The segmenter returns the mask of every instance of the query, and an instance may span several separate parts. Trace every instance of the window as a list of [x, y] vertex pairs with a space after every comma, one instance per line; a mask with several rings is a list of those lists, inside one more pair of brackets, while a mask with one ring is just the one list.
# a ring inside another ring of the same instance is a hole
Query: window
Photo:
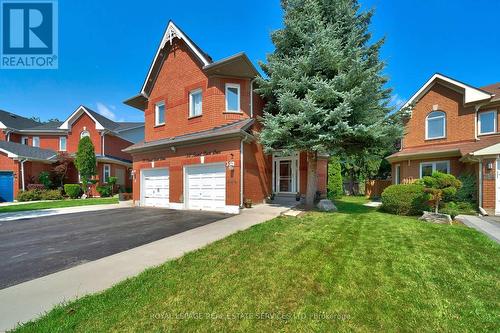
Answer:
[[36, 136], [34, 136], [32, 142], [33, 147], [40, 147], [40, 138]]
[[426, 139], [437, 139], [446, 137], [446, 116], [444, 112], [438, 111], [433, 112], [429, 113], [426, 119]]
[[226, 98], [226, 112], [240, 112], [240, 85], [238, 84], [226, 84], [225, 92]]
[[66, 151], [67, 139], [66, 137], [60, 137], [59, 140], [59, 150], [62, 151]]
[[496, 124], [497, 112], [495, 111], [487, 111], [483, 112], [478, 113], [478, 122], [479, 134], [491, 134], [496, 132]]
[[155, 104], [155, 126], [164, 125], [165, 123], [165, 106], [164, 102], [160, 102]]
[[108, 164], [104, 164], [103, 169], [103, 182], [107, 183], [111, 173], [111, 166]]
[[84, 137], [90, 137], [90, 133], [86, 130], [85, 130], [81, 132], [80, 135], [80, 139], [82, 139]]
[[434, 171], [439, 171], [445, 173], [450, 173], [450, 162], [448, 161], [437, 161], [435, 162], [424, 162], [420, 164], [420, 178], [424, 177], [425, 176], [431, 176]]
[[29, 141], [28, 137], [24, 136], [21, 138], [21, 143], [25, 145], [29, 145]]
[[200, 88], [189, 93], [189, 117], [193, 117], [198, 116], [202, 114], [202, 91]]

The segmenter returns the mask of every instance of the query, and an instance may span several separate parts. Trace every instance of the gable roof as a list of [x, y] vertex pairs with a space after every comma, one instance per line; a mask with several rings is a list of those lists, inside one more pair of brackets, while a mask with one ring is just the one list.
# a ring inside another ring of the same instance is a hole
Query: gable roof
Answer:
[[37, 147], [33, 147], [28, 145], [7, 141], [0, 141], [0, 151], [5, 153], [9, 156], [7, 157], [24, 159], [25, 158], [31, 160], [50, 160], [58, 154], [54, 151], [49, 149], [44, 149]]
[[34, 127], [41, 125], [42, 124], [38, 122], [7, 111], [0, 110], [0, 128], [22, 129]]
[[499, 83], [494, 83], [480, 88], [485, 91], [486, 91], [495, 95], [492, 99], [491, 102], [498, 101], [500, 100], [500, 81]]
[[489, 100], [494, 96], [494, 94], [479, 88], [474, 87], [439, 73], [436, 73], [405, 103], [401, 109], [404, 109], [408, 107], [419, 100], [422, 96], [426, 94], [428, 91], [436, 82], [458, 89], [463, 92], [464, 96], [464, 104], [472, 103]]

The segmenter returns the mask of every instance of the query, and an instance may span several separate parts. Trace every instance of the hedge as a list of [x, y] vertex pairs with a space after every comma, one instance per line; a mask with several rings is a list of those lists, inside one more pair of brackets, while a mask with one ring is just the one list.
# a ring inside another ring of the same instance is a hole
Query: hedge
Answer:
[[69, 197], [74, 199], [79, 197], [82, 191], [80, 184], [65, 184], [64, 186], [64, 190], [65, 192]]
[[381, 197], [382, 201], [382, 210], [383, 210], [389, 213], [400, 215], [420, 215], [424, 210], [428, 210], [430, 209], [428, 201], [430, 200], [429, 194], [424, 192], [424, 188], [422, 185], [412, 184], [401, 184], [397, 185], [391, 185], [384, 190]]

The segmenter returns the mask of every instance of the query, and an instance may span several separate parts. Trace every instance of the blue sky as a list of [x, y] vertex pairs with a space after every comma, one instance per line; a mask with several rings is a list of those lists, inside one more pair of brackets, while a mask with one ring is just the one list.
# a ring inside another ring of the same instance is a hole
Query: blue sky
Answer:
[[[84, 104], [115, 120], [143, 121], [143, 113], [123, 104], [123, 100], [138, 93], [167, 22], [171, 18], [202, 48], [216, 60], [244, 50], [255, 64], [274, 49], [268, 34], [281, 26], [281, 12], [278, 0], [233, 1], [221, 0], [210, 3], [193, 1], [186, 2], [156, 1], [81, 1], [59, 0], [59, 70], [0, 70], [0, 108], [29, 117], [36, 116], [46, 119], [55, 117], [63, 119], [79, 105]], [[500, 37], [498, 19], [500, 1], [492, 0], [467, 1], [463, 0], [407, 0], [403, 1], [363, 0], [362, 7], [376, 9], [371, 29], [375, 38], [387, 37], [381, 56], [387, 63], [386, 74], [391, 78], [390, 85], [394, 90], [394, 103], [400, 103], [409, 97], [435, 72], [440, 72], [470, 84], [480, 86], [500, 81]]]

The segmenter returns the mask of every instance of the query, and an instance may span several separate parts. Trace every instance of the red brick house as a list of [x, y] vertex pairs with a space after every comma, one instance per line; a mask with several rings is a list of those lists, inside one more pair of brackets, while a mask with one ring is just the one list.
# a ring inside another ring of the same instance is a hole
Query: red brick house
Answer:
[[[138, 205], [167, 207], [177, 209], [192, 209], [213, 210], [237, 213], [246, 199], [251, 199], [253, 203], [260, 203], [271, 194], [294, 196], [306, 193], [306, 183], [307, 161], [304, 153], [296, 153], [290, 156], [282, 156], [279, 151], [269, 155], [265, 154], [255, 135], [259, 128], [258, 116], [262, 116], [264, 103], [253, 90], [254, 79], [259, 73], [245, 54], [240, 53], [215, 62], [172, 22], [169, 22], [139, 94], [124, 102], [145, 112], [145, 140], [123, 150], [133, 155], [133, 185], [134, 199]], [[321, 159], [318, 164], [319, 191], [326, 192], [326, 159]]]
[[[80, 106], [63, 122], [51, 122], [43, 124], [6, 111], [0, 111], [0, 201], [12, 201], [20, 190], [25, 189], [29, 183], [37, 183], [39, 173], [43, 171], [49, 171], [53, 168], [58, 152], [65, 152], [71, 155], [76, 153], [80, 137], [89, 136], [93, 142], [98, 163], [98, 179], [104, 183], [109, 176], [114, 176], [118, 178], [117, 183], [124, 188], [131, 188], [130, 172], [132, 165], [130, 154], [123, 152], [123, 149], [142, 139], [144, 134], [144, 122], [115, 122], [84, 106]], [[78, 183], [79, 179], [76, 169], [72, 165], [67, 176], [66, 183]]]
[[411, 115], [406, 125], [406, 130], [400, 151], [388, 157], [392, 165], [393, 184], [411, 182], [436, 170], [451, 173], [456, 176], [466, 173], [470, 173], [476, 176], [478, 187], [478, 204], [491, 213], [500, 214], [500, 133], [498, 127], [498, 115], [500, 108], [500, 83], [478, 88], [440, 74], [435, 74], [411, 97], [404, 107], [410, 107]]

